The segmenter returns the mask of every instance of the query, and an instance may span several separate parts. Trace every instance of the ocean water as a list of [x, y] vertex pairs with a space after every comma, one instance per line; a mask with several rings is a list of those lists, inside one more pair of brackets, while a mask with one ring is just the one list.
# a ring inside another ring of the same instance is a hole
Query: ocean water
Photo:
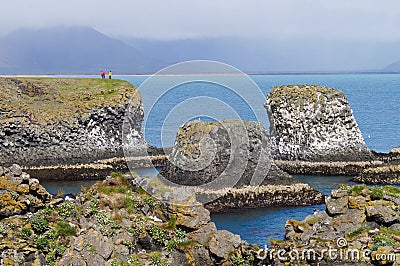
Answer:
[[[400, 74], [303, 74], [301, 75], [254, 75], [250, 76], [261, 90], [263, 98], [267, 96], [273, 86], [295, 84], [316, 84], [331, 87], [342, 90], [348, 99], [354, 115], [368, 147], [379, 152], [387, 152], [392, 148], [400, 145]], [[186, 113], [194, 114], [192, 119], [210, 120], [236, 117], [246, 120], [258, 120], [268, 129], [269, 123], [262, 103], [265, 99], [261, 99], [260, 94], [252, 88], [245, 92], [246, 95], [239, 95], [223, 86], [195, 80], [207, 79], [208, 77], [195, 77], [190, 83], [182, 84], [171, 89], [165, 88], [166, 93], [160, 96], [150, 113], [145, 127], [145, 137], [148, 142], [157, 146], [172, 146], [175, 138], [176, 131], [180, 125], [186, 121], [182, 120]], [[127, 80], [139, 88], [143, 98], [154, 97], [158, 90], [146, 85], [145, 81], [149, 76], [119, 76], [118, 78]], [[176, 113], [177, 106], [190, 100], [202, 96], [217, 100], [201, 101], [198, 107], [194, 104], [185, 109], [181, 109]], [[179, 80], [179, 77], [169, 76], [160, 78], [157, 82], [161, 84], [165, 81], [166, 85], [173, 80]], [[232, 84], [236, 77], [224, 76], [220, 78], [220, 82]], [[237, 79], [237, 85], [241, 86], [242, 79]], [[258, 119], [256, 114], [265, 114]], [[250, 99], [251, 103], [247, 102], [242, 98]], [[232, 115], [232, 109], [237, 115]], [[140, 84], [145, 84], [141, 89]], [[256, 106], [252, 103], [257, 102]], [[225, 108], [228, 105], [230, 109]]]
[[[149, 143], [161, 147], [172, 146], [179, 126], [188, 120], [194, 119], [211, 120], [227, 118], [240, 118], [246, 120], [258, 120], [268, 129], [269, 125], [263, 105], [265, 98], [273, 86], [295, 84], [315, 84], [327, 86], [342, 90], [346, 95], [367, 145], [371, 149], [381, 152], [387, 152], [392, 148], [400, 145], [400, 74], [304, 74], [300, 75], [256, 75], [250, 76], [261, 90], [259, 92], [251, 86], [241, 95], [220, 84], [228, 83], [247, 88], [249, 84], [235, 77], [227, 76], [219, 77], [219, 84], [195, 81], [203, 79], [207, 80], [207, 77], [193, 77], [192, 82], [181, 84], [181, 77], [171, 76], [162, 77], [155, 82], [154, 86], [165, 86], [165, 94], [159, 95], [159, 89], [147, 86], [145, 82], [148, 76], [115, 76], [118, 78], [126, 80], [138, 87], [144, 99], [157, 98], [151, 110], [147, 112], [148, 118], [145, 125], [145, 138]], [[251, 210], [239, 210], [231, 212], [212, 215], [212, 219], [219, 229], [226, 229], [240, 235], [245, 241], [262, 245], [268, 244], [269, 238], [282, 239], [284, 235], [284, 225], [287, 219], [303, 219], [308, 215], [312, 213], [314, 208], [322, 210], [324, 205], [319, 206], [262, 208]], [[349, 183], [350, 177], [295, 176], [299, 180], [309, 184], [324, 194], [328, 194], [341, 183]], [[64, 184], [64, 191], [67, 192], [72, 189], [68, 184]], [[48, 184], [56, 192], [57, 184]], [[172, 83], [180, 84], [172, 88], [167, 88]]]

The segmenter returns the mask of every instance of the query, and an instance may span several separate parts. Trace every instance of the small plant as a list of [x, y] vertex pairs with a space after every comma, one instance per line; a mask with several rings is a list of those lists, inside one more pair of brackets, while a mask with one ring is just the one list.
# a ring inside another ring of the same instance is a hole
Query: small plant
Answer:
[[383, 198], [383, 188], [381, 187], [375, 187], [371, 189], [372, 193], [371, 194], [371, 198], [375, 200], [378, 200]]
[[39, 250], [43, 250], [47, 248], [49, 246], [50, 242], [48, 238], [46, 237], [41, 237], [43, 238], [39, 238], [37, 241], [37, 247]]
[[45, 232], [48, 228], [48, 224], [47, 220], [44, 219], [41, 214], [37, 214], [33, 216], [32, 217], [30, 221], [32, 226], [32, 227], [35, 232], [40, 234]]
[[98, 210], [99, 201], [98, 198], [95, 198], [91, 201], [90, 206], [85, 212], [85, 216], [89, 216], [92, 215], [97, 214]]
[[55, 254], [57, 255], [61, 255], [65, 252], [66, 248], [64, 245], [60, 245], [56, 247], [55, 250]]
[[360, 185], [353, 186], [349, 191], [349, 194], [353, 196], [357, 196], [361, 194], [362, 190], [366, 188], [366, 185], [364, 184]]
[[232, 259], [233, 264], [236, 265], [241, 265], [241, 266], [245, 264], [245, 259], [241, 256], [233, 256]]
[[157, 243], [162, 245], [166, 243], [168, 240], [167, 238], [168, 234], [165, 230], [160, 227], [161, 226], [153, 225], [149, 230], [149, 232], [152, 237]]
[[17, 200], [19, 196], [19, 194], [17, 192], [13, 191], [10, 192], [12, 198], [15, 200]]
[[382, 189], [384, 190], [384, 194], [388, 194], [386, 195], [390, 196], [397, 198], [400, 198], [400, 188], [392, 186], [386, 186]]
[[183, 241], [186, 237], [187, 234], [186, 231], [185, 231], [181, 229], [177, 229], [176, 232], [176, 236]]
[[395, 243], [394, 239], [392, 237], [381, 235], [374, 235], [374, 241], [376, 242], [372, 249], [374, 251], [378, 249], [378, 247], [383, 246], [393, 246]]
[[75, 207], [73, 202], [69, 201], [65, 201], [59, 206], [58, 211], [59, 218], [64, 219], [71, 216], [73, 212], [74, 208]]
[[107, 216], [105, 212], [101, 211], [96, 214], [96, 218], [99, 223], [103, 225], [106, 225], [110, 223], [111, 221], [109, 217]]
[[55, 257], [55, 253], [53, 251], [49, 252], [46, 256], [46, 259], [47, 265], [52, 266], [56, 265], [55, 264], [56, 259]]
[[126, 208], [129, 214], [131, 214], [135, 212], [135, 210], [141, 203], [140, 199], [137, 198], [131, 195], [125, 198], [124, 199], [123, 204], [124, 208]]
[[14, 223], [10, 222], [12, 223], [8, 223], [10, 224], [8, 225], [10, 229], [14, 230], [18, 228], [18, 226]]
[[25, 227], [21, 229], [20, 233], [22, 237], [22, 238], [27, 239], [32, 235], [32, 231], [28, 228]]
[[380, 230], [380, 232], [384, 234], [395, 235], [400, 236], [400, 230], [392, 229], [384, 227], [381, 227]]
[[158, 252], [153, 252], [151, 255], [151, 259], [153, 264], [156, 266], [168, 266], [168, 261], [166, 260], [162, 260], [161, 258], [161, 254]]
[[71, 226], [68, 222], [60, 221], [59, 221], [56, 226], [55, 228], [58, 235], [63, 236], [72, 236], [76, 235], [76, 231], [75, 227]]
[[164, 227], [167, 229], [175, 230], [176, 228], [176, 217], [175, 215], [171, 215], [168, 221], [168, 225]]
[[347, 237], [349, 238], [353, 238], [369, 231], [369, 228], [367, 227], [361, 226], [363, 227], [360, 227], [354, 231], [346, 234]]
[[0, 222], [0, 234], [5, 235], [7, 234], [7, 231], [6, 224], [2, 222]]

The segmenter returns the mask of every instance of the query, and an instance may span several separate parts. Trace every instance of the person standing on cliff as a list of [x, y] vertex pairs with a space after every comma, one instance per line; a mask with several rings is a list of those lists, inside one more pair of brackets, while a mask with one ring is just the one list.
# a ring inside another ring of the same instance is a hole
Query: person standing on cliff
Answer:
[[111, 69], [108, 74], [110, 80], [112, 78], [112, 74], [113, 76]]
[[100, 72], [101, 76], [101, 78], [105, 78], [106, 72], [104, 70]]

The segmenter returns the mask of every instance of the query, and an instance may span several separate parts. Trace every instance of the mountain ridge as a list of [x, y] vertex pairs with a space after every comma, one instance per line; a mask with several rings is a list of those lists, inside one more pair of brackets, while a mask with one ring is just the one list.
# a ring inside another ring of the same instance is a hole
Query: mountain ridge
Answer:
[[103, 70], [107, 71], [111, 70], [116, 73], [150, 73], [157, 70], [161, 67], [166, 65], [165, 63], [147, 56], [130, 45], [101, 33], [91, 28], [83, 27], [75, 27], [61, 28], [40, 29], [21, 29], [0, 38], [0, 73], [5, 74], [96, 74]]

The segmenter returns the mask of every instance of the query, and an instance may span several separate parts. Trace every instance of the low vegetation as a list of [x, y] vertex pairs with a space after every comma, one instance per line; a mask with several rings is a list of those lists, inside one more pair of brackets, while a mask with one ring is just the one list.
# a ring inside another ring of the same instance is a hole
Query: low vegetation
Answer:
[[73, 119], [77, 117], [81, 117], [88, 113], [92, 109], [107, 106], [111, 107], [126, 103], [133, 99], [132, 103], [137, 104], [141, 101], [139, 92], [129, 83], [125, 81], [113, 79], [77, 78], [72, 79], [64, 78], [0, 78], [0, 87], [2, 92], [0, 96], [0, 100], [2, 104], [2, 122], [11, 122], [15, 120], [37, 123], [52, 123], [56, 121], [66, 121], [73, 123]]

